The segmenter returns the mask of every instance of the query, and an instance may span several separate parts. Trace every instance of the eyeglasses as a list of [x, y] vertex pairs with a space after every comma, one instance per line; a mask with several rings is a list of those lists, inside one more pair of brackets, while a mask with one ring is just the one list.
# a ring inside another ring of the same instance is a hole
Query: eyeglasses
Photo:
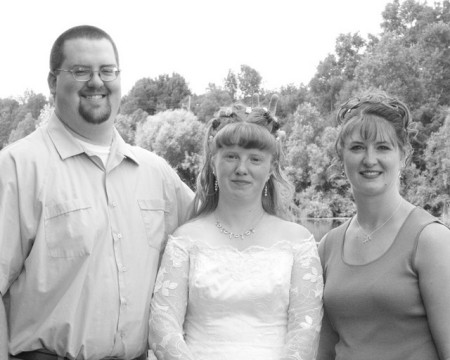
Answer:
[[115, 66], [105, 66], [101, 67], [99, 71], [95, 71], [88, 67], [76, 66], [69, 70], [67, 69], [56, 69], [56, 71], [70, 72], [75, 80], [81, 82], [90, 81], [92, 78], [94, 73], [97, 72], [103, 82], [108, 82], [116, 80], [120, 72], [120, 70]]

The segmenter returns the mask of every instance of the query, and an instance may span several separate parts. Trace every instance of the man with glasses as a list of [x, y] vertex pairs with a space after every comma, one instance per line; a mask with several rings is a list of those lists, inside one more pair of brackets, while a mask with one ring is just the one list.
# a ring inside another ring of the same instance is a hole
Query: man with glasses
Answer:
[[145, 359], [147, 350], [149, 306], [160, 256], [168, 234], [188, 218], [193, 194], [163, 159], [143, 149], [125, 144], [114, 127], [114, 119], [118, 112], [121, 98], [120, 70], [118, 53], [112, 38], [102, 30], [91, 26], [79, 26], [66, 31], [56, 40], [51, 51], [48, 83], [55, 102], [55, 110], [48, 123], [0, 152], [0, 359], [8, 359], [8, 348], [11, 355], [25, 360], [92, 359]]

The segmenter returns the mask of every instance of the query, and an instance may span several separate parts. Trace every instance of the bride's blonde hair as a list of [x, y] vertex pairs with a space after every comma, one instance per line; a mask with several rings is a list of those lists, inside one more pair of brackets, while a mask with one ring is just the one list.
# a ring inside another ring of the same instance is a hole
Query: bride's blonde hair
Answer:
[[272, 173], [267, 183], [267, 195], [261, 194], [262, 206], [267, 213], [291, 220], [292, 219], [291, 210], [293, 206], [293, 187], [284, 174], [281, 168], [283, 155], [281, 143], [284, 133], [279, 130], [280, 126], [276, 119], [269, 110], [259, 107], [251, 110], [243, 104], [235, 104], [230, 107], [219, 111], [216, 117], [209, 121], [204, 141], [204, 161], [197, 182], [197, 189], [194, 204], [194, 217], [210, 213], [216, 209], [218, 202], [220, 189], [215, 188], [216, 179], [211, 166], [214, 156], [218, 150], [224, 147], [236, 145], [248, 149], [256, 149], [268, 151], [272, 156]]

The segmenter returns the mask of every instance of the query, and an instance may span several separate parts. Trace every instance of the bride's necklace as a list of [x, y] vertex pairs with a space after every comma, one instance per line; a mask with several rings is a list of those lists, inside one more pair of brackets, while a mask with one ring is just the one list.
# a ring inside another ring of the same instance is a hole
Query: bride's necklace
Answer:
[[365, 244], [371, 241], [372, 239], [372, 235], [376, 232], [382, 228], [390, 221], [400, 208], [401, 205], [403, 201], [401, 199], [398, 205], [389, 218], [383, 223], [371, 232], [368, 234], [364, 231], [359, 222], [357, 218], [357, 216], [355, 216], [355, 220], [358, 226], [360, 231], [363, 233], [364, 237], [362, 241]]
[[251, 236], [254, 232], [255, 234], [255, 229], [263, 217], [264, 215], [264, 211], [261, 215], [250, 229], [240, 234], [236, 234], [226, 229], [217, 218], [215, 218], [216, 222], [216, 226], [219, 230], [220, 232], [229, 237], [230, 240], [234, 238], [244, 240], [244, 236], [245, 237]]

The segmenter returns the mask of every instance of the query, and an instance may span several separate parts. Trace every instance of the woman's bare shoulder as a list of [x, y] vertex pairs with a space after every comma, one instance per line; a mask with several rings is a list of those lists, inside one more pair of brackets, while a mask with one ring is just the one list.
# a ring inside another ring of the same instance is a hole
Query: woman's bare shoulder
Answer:
[[187, 222], [179, 227], [174, 231], [173, 236], [178, 237], [195, 237], [195, 236], [204, 232], [205, 227], [207, 227], [209, 222], [207, 216], [203, 216], [205, 217], [199, 217], [191, 220]]
[[276, 217], [272, 217], [274, 218], [273, 224], [271, 224], [272, 231], [279, 234], [283, 238], [290, 240], [295, 243], [301, 242], [313, 239], [313, 236], [309, 230], [304, 226], [295, 222], [282, 219]]
[[419, 252], [423, 252], [429, 255], [437, 255], [443, 252], [450, 254], [450, 229], [442, 224], [436, 222], [428, 225], [423, 229], [419, 237], [419, 241], [418, 248]]

